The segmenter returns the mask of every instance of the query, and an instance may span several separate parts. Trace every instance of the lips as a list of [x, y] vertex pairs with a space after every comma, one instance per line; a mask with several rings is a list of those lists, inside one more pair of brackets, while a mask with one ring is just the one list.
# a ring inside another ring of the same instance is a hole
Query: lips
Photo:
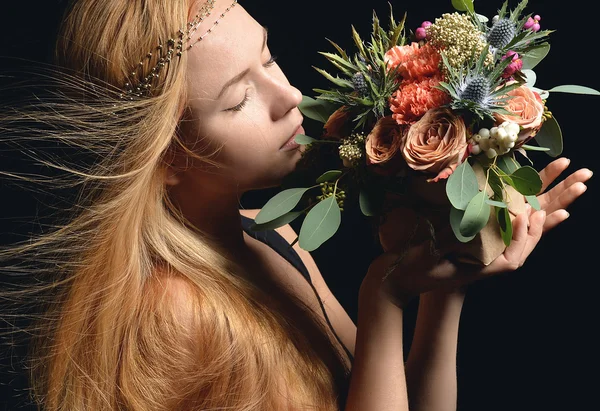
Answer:
[[294, 141], [297, 134], [303, 134], [306, 132], [305, 131], [301, 124], [295, 131], [292, 135], [280, 148], [280, 150], [285, 151], [292, 150], [297, 148], [301, 145]]

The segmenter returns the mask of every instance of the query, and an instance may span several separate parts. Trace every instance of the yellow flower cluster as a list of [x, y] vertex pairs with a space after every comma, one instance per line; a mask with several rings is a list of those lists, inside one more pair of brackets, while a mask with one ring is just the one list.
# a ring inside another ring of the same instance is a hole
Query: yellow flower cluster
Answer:
[[[472, 56], [479, 57], [487, 44], [483, 34], [473, 23], [468, 15], [455, 12], [456, 13], [445, 13], [426, 29], [428, 39], [435, 48], [444, 50], [446, 56], [450, 65], [454, 68], [458, 69], [464, 65]], [[489, 52], [485, 64], [493, 63], [493, 55]]]
[[342, 140], [342, 144], [339, 148], [339, 155], [342, 160], [344, 160], [344, 164], [347, 166], [354, 164], [363, 157], [364, 151], [364, 144], [367, 137], [362, 133], [355, 133], [348, 138]]

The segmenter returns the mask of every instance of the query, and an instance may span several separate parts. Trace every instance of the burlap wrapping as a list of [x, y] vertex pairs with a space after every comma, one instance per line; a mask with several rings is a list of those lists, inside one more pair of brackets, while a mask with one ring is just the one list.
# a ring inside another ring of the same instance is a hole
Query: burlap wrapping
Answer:
[[[491, 207], [490, 216], [487, 224], [474, 239], [467, 243], [462, 243], [457, 240], [454, 235], [447, 235], [450, 231], [449, 215], [451, 207], [446, 192], [446, 180], [435, 183], [427, 183], [426, 178], [419, 176], [411, 179], [407, 193], [400, 196], [389, 196], [387, 208], [391, 210], [385, 214], [386, 222], [379, 230], [384, 234], [379, 237], [384, 250], [403, 244], [413, 244], [432, 239], [432, 229], [437, 238], [437, 248], [451, 248], [455, 256], [462, 261], [470, 263], [488, 265], [505, 251], [506, 247], [501, 236], [500, 228], [493, 207]], [[511, 187], [506, 185], [504, 201], [508, 204], [509, 214], [512, 220], [519, 214], [525, 211], [526, 202], [524, 196]], [[475, 163], [473, 169], [478, 180], [480, 189], [483, 190], [486, 181], [484, 170], [479, 164]], [[439, 244], [441, 238], [453, 244]], [[494, 194], [488, 185], [487, 190], [490, 197]], [[441, 237], [436, 235], [442, 232], [446, 234]]]

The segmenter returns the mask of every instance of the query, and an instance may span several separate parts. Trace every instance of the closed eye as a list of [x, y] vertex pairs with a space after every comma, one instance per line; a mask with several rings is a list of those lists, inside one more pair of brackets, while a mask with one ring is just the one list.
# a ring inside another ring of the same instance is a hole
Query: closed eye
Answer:
[[[247, 90], [244, 97], [244, 99], [239, 104], [231, 108], [225, 110], [228, 111], [238, 112], [243, 109], [249, 100], [249, 96]], [[272, 55], [268, 61], [263, 65], [264, 67], [268, 68], [274, 65], [277, 59], [277, 56]]]

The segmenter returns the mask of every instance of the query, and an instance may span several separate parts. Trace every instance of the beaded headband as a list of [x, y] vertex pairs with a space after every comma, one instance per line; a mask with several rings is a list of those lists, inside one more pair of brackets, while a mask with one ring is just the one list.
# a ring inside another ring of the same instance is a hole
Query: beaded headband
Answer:
[[[162, 42], [157, 46], [158, 62], [141, 81], [135, 83], [132, 81], [126, 83], [120, 98], [126, 100], [134, 100], [135, 97], [142, 97], [149, 94], [152, 86], [153, 79], [159, 77], [159, 73], [161, 69], [171, 62], [174, 52], [177, 57], [181, 57], [183, 51], [187, 51], [193, 47], [195, 43], [200, 42], [206, 36], [218, 25], [220, 20], [237, 4], [238, 0], [234, 0], [232, 4], [225, 10], [209, 29], [194, 42], [190, 44], [184, 49], [184, 44], [191, 40], [192, 35], [197, 29], [198, 25], [211, 15], [214, 7], [215, 0], [207, 0], [196, 15], [193, 21], [187, 24], [187, 30], [181, 29], [178, 32], [178, 41], [173, 38], [169, 38], [167, 42], [166, 52], [164, 52], [164, 46]], [[132, 78], [139, 79], [138, 69], [143, 76], [145, 63], [143, 58], [138, 64], [136, 70], [131, 73]], [[147, 52], [146, 59], [151, 60], [154, 54], [151, 52]]]

